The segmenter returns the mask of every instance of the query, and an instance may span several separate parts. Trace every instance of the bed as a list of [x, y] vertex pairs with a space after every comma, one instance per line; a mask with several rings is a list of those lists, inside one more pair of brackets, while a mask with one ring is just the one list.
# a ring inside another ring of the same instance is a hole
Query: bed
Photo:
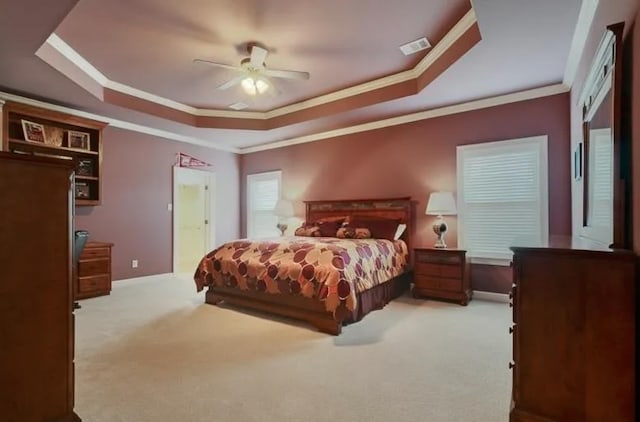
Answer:
[[340, 239], [333, 237], [284, 237], [258, 240], [242, 239], [226, 243], [203, 257], [193, 275], [198, 291], [207, 288], [205, 302], [211, 304], [224, 303], [307, 321], [321, 331], [339, 336], [343, 325], [360, 321], [367, 313], [381, 308], [408, 289], [410, 281], [410, 242], [413, 213], [411, 198], [363, 200], [306, 201], [306, 221], [330, 220], [338, 217], [394, 219], [407, 226], [399, 240], [381, 239]]

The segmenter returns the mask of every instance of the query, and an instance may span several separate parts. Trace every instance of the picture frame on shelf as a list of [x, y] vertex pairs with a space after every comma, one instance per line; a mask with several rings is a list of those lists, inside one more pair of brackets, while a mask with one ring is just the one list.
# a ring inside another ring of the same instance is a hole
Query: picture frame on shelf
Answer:
[[45, 144], [54, 146], [58, 147], [62, 146], [64, 135], [64, 130], [61, 128], [53, 126], [45, 126], [44, 129], [45, 136], [44, 141]]
[[89, 199], [90, 197], [90, 189], [88, 184], [83, 182], [76, 182], [75, 185], [75, 197], [78, 199]]
[[79, 159], [78, 162], [76, 170], [76, 175], [79, 176], [86, 176], [90, 177], [94, 176], [94, 163], [92, 159]]
[[90, 133], [84, 132], [69, 130], [68, 133], [68, 147], [73, 149], [90, 150]]
[[21, 119], [21, 122], [25, 141], [37, 143], [45, 143], [45, 132], [44, 125], [38, 123], [23, 119]]

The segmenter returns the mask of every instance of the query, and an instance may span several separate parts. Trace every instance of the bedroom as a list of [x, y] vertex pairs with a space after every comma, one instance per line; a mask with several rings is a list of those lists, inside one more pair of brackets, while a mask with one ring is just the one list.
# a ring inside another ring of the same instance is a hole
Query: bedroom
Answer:
[[[172, 167], [176, 154], [182, 152], [212, 164], [216, 175], [216, 240], [217, 244], [246, 235], [246, 178], [249, 174], [281, 170], [283, 191], [295, 204], [297, 217], [304, 218], [303, 200], [383, 198], [409, 196], [416, 202], [413, 244], [428, 246], [436, 239], [430, 227], [435, 216], [424, 215], [429, 193], [438, 190], [457, 192], [456, 163], [456, 146], [466, 144], [516, 139], [541, 135], [548, 135], [549, 159], [549, 230], [551, 234], [568, 235], [576, 231], [577, 200], [572, 200], [572, 191], [576, 189], [571, 166], [575, 142], [581, 132], [579, 107], [575, 105], [581, 83], [606, 25], [625, 21], [624, 55], [632, 58], [633, 82], [638, 80], [637, 54], [626, 54], [638, 49], [638, 31], [633, 29], [637, 8], [636, 1], [599, 2], [593, 23], [586, 32], [588, 42], [576, 70], [576, 81], [572, 90], [556, 88], [563, 80], [565, 65], [557, 59], [559, 71], [548, 82], [490, 95], [494, 103], [470, 105], [466, 110], [375, 129], [336, 136], [327, 136], [317, 141], [254, 152], [244, 151], [240, 153], [188, 143], [206, 132], [143, 112], [124, 108], [111, 96], [112, 105], [101, 100], [33, 54], [67, 15], [79, 14], [92, 3], [69, 1], [46, 7], [34, 0], [32, 8], [2, 3], [3, 17], [11, 17], [0, 25], [1, 37], [0, 84], [4, 100], [36, 100], [121, 121], [129, 121], [154, 130], [143, 133], [111, 123], [103, 130], [103, 198], [101, 206], [76, 208], [75, 227], [89, 230], [92, 239], [113, 242], [112, 269], [114, 290], [111, 296], [81, 302], [83, 308], [75, 313], [79, 331], [82, 327], [82, 312], [91, 310], [91, 303], [104, 303], [106, 315], [118, 292], [125, 290], [128, 279], [172, 273], [172, 215], [166, 206], [172, 202]], [[514, 26], [534, 32], [532, 24], [512, 9], [530, 7], [538, 12], [551, 5], [527, 6], [522, 2], [509, 6], [508, 1], [475, 1], [483, 40], [474, 50], [490, 40], [491, 28], [483, 27], [483, 14], [494, 13], [494, 21], [505, 16], [499, 11], [513, 13]], [[474, 291], [505, 295], [511, 289], [511, 268], [474, 264], [471, 275]], [[358, 117], [357, 112], [334, 115], [336, 121], [323, 120], [308, 133], [324, 132], [372, 120], [379, 121], [400, 114], [374, 108], [380, 115]], [[577, 21], [580, 2], [573, 2], [571, 17], [548, 23], [549, 30], [564, 34], [564, 57], [568, 57], [573, 29], [561, 31], [559, 25], [573, 19], [571, 26]], [[182, 28], [184, 37], [208, 34], [186, 24], [184, 14], [164, 17], [164, 24]], [[630, 108], [634, 144], [640, 140], [636, 82], [627, 87], [634, 102]], [[446, 238], [451, 248], [457, 245], [457, 217], [446, 217], [450, 228]], [[631, 219], [635, 228], [633, 245], [640, 243], [637, 205]], [[463, 92], [471, 85], [490, 85], [497, 81], [471, 79], [458, 89]], [[505, 99], [499, 96], [541, 87], [548, 87], [530, 94]], [[283, 63], [281, 67], [311, 71], [313, 80], [315, 73], [301, 62]], [[224, 147], [224, 134], [234, 131], [221, 128], [211, 139]], [[190, 58], [212, 55], [216, 48], [189, 52]], [[368, 315], [383, 325], [386, 310]], [[148, 24], [140, 10], [131, 10], [143, 26]], [[273, 140], [290, 138], [276, 128]], [[518, 34], [513, 28], [502, 24], [503, 34]], [[637, 171], [638, 148], [634, 148], [633, 171]], [[244, 52], [234, 52], [228, 62], [244, 57]], [[208, 82], [212, 88], [224, 79], [209, 78]], [[546, 57], [545, 52], [531, 51], [527, 56]], [[24, 24], [26, 9], [34, 25]], [[476, 293], [469, 309], [481, 302]], [[637, 201], [640, 195], [634, 185], [633, 202]], [[138, 260], [138, 268], [132, 268], [132, 260]], [[81, 408], [76, 390], [76, 403], [81, 414]], [[233, 138], [240, 143], [243, 132]], [[113, 23], [104, 15], [102, 23]], [[310, 330], [308, 326], [301, 325], [299, 330]], [[495, 365], [506, 368], [507, 361]], [[167, 132], [173, 133], [173, 139], [167, 139]], [[200, 70], [211, 76], [211, 69]], [[300, 130], [298, 137], [308, 134]], [[243, 38], [229, 43], [247, 41]]]

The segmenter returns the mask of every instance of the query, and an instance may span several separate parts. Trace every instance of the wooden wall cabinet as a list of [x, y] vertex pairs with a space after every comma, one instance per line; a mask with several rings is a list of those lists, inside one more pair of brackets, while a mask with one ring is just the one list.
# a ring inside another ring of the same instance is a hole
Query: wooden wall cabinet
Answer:
[[102, 131], [106, 124], [101, 122], [13, 102], [6, 102], [3, 107], [3, 150], [20, 154], [56, 158], [73, 162], [75, 169], [75, 204], [79, 206], [90, 206], [101, 205], [102, 149]]
[[0, 152], [0, 260], [0, 420], [27, 422], [68, 422], [80, 420], [74, 412], [74, 329], [72, 271], [72, 199], [73, 166], [68, 161]]
[[610, 249], [585, 240], [568, 238], [553, 238], [547, 245], [514, 247], [514, 285], [512, 294], [513, 324], [509, 331], [513, 337], [513, 361], [509, 365], [513, 371], [511, 422], [554, 422], [573, 421], [596, 422], [606, 421], [635, 422], [635, 299], [636, 295], [635, 264], [636, 258], [632, 251]]

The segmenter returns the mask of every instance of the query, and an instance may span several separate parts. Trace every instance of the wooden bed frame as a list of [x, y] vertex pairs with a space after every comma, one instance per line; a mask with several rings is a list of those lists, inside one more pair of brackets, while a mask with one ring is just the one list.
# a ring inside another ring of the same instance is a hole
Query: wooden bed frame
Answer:
[[[275, 314], [309, 322], [319, 330], [334, 335], [340, 335], [343, 323], [350, 321], [348, 313], [336, 312], [335, 316], [326, 310], [324, 302], [314, 299], [297, 296], [278, 295], [251, 291], [247, 291], [224, 287], [209, 286], [206, 295], [205, 303], [216, 304], [221, 302]], [[340, 216], [365, 215], [400, 219], [407, 227], [401, 239], [406, 242], [411, 256], [411, 235], [413, 224], [413, 204], [410, 197], [396, 198], [355, 200], [306, 201], [306, 221], [315, 221], [321, 218]], [[409, 265], [406, 272], [384, 284], [391, 283], [395, 298], [408, 288], [410, 280]]]

